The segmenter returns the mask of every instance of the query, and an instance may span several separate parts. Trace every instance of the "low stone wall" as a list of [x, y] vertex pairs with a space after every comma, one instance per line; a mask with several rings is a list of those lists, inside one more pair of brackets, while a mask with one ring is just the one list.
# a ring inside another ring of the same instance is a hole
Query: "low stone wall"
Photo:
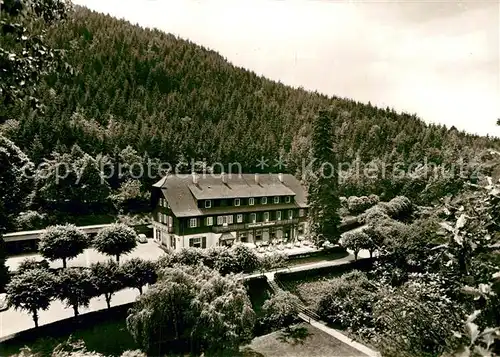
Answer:
[[[84, 313], [78, 316], [56, 321], [51, 323], [42, 325], [37, 328], [33, 328], [0, 338], [0, 356], [4, 356], [2, 349], [11, 346], [27, 345], [31, 344], [40, 338], [53, 337], [59, 337], [68, 335], [80, 329], [86, 328], [102, 322], [118, 318], [126, 319], [128, 314], [128, 310], [132, 307], [133, 303], [127, 303], [106, 309]], [[3, 322], [8, 324], [8, 321]]]

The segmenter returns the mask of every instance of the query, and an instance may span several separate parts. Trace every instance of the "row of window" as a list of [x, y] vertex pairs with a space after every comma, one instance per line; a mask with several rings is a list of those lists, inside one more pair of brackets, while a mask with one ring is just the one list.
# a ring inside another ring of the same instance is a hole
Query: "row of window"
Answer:
[[165, 198], [160, 198], [160, 206], [167, 208], [170, 208], [170, 206], [168, 202]]
[[[273, 199], [273, 203], [275, 204], [279, 204], [283, 199], [279, 196], [274, 196]], [[212, 206], [212, 200], [205, 200], [204, 203], [204, 207], [207, 208], [211, 208]], [[252, 197], [248, 199], [248, 205], [255, 205], [257, 199], [259, 198], [254, 198]], [[233, 201], [233, 205], [236, 206], [240, 206], [241, 204], [241, 199], [236, 197]], [[263, 205], [268, 203], [268, 197], [261, 197], [260, 200], [260, 204], [264, 204]], [[291, 202], [291, 198], [290, 196], [286, 196], [285, 195], [284, 200], [285, 203], [289, 203]]]
[[[234, 223], [234, 215], [225, 215], [223, 216], [216, 216], [216, 225], [226, 225]], [[194, 228], [198, 227], [198, 218], [191, 218], [189, 221], [189, 227]], [[206, 217], [204, 220], [206, 226], [214, 226], [214, 217]], [[257, 213], [250, 213], [249, 218], [249, 223], [257, 223]], [[270, 222], [270, 212], [263, 212], [263, 222]], [[274, 217], [275, 220], [278, 221], [282, 220], [282, 211], [276, 211]], [[243, 223], [243, 214], [236, 214], [236, 223]], [[287, 219], [293, 219], [293, 210], [287, 210]], [[300, 208], [299, 212], [299, 216], [302, 217], [304, 216], [304, 210]]]

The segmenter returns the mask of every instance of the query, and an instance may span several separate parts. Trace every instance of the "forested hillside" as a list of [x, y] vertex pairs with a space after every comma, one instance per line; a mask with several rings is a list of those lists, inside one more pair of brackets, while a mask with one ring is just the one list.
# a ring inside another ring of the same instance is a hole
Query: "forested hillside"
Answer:
[[[134, 198], [138, 191], [147, 192], [154, 178], [143, 178], [139, 182], [127, 181], [127, 177], [112, 177], [100, 187], [96, 187], [99, 177], [88, 170], [103, 161], [131, 164], [152, 158], [175, 165], [180, 160], [206, 160], [208, 164], [239, 162], [245, 171], [257, 171], [257, 159], [265, 157], [270, 165], [266, 170], [279, 171], [272, 163], [281, 155], [289, 165], [283, 171], [298, 173], [310, 157], [310, 141], [313, 119], [321, 109], [332, 109], [334, 146], [340, 163], [353, 161], [383, 163], [406, 169], [411, 163], [428, 161], [448, 167], [462, 157], [466, 159], [467, 176], [482, 160], [478, 155], [488, 148], [499, 146], [498, 140], [470, 135], [442, 126], [427, 125], [416, 116], [336, 97], [332, 98], [283, 85], [258, 76], [251, 71], [235, 67], [215, 52], [157, 30], [145, 29], [77, 6], [67, 19], [47, 26], [46, 42], [51, 48], [63, 50], [65, 70], [51, 71], [37, 89], [42, 107], [35, 110], [28, 101], [21, 101], [15, 105], [0, 104], [1, 131], [37, 165], [49, 159], [49, 172], [54, 173], [54, 165], [62, 161], [86, 170], [90, 181], [68, 190], [64, 182], [50, 182], [50, 174], [34, 180], [35, 194], [32, 200], [33, 207], [55, 207], [96, 204], [102, 210], [110, 192], [118, 199], [120, 194]], [[435, 178], [419, 175], [394, 179], [390, 177], [361, 177], [351, 169], [340, 186], [340, 193], [347, 196], [376, 193], [389, 198], [402, 194], [424, 201], [432, 200], [442, 193], [459, 189], [460, 185], [455, 179], [438, 180], [438, 188], [432, 189]]]

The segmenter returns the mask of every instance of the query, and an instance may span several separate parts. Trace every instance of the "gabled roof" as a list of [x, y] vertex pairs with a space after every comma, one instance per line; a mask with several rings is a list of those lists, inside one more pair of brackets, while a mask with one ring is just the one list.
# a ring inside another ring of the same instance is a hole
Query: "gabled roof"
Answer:
[[[171, 209], [175, 216], [180, 217], [185, 217], [205, 215], [212, 212], [208, 209], [202, 209], [198, 208], [197, 200], [212, 199], [241, 198], [271, 196], [294, 196], [295, 202], [290, 204], [290, 206], [307, 207], [307, 201], [305, 189], [293, 175], [283, 174], [283, 179], [281, 183], [277, 175], [269, 174], [259, 175], [259, 184], [255, 183], [255, 174], [226, 174], [226, 183], [224, 183], [219, 175], [198, 175], [198, 180], [197, 185], [193, 183], [192, 175], [188, 174], [184, 175], [169, 175], [164, 177], [152, 186], [161, 188], [162, 193], [169, 203]], [[269, 203], [269, 209], [273, 210], [273, 205]]]

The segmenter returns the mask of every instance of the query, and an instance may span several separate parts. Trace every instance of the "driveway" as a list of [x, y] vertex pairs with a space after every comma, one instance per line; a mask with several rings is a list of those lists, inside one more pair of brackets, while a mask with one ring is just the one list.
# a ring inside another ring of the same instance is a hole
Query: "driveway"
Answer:
[[[165, 253], [152, 239], [148, 239], [148, 242], [143, 244], [139, 243], [135, 249], [130, 253], [126, 255], [122, 255], [120, 258], [120, 263], [132, 258], [139, 257], [148, 260], [155, 260]], [[92, 248], [87, 249], [81, 254], [75, 258], [67, 261], [67, 267], [87, 267], [93, 263], [106, 261], [111, 258], [98, 252]], [[6, 263], [7, 267], [12, 271], [15, 271], [23, 260], [27, 258], [33, 258], [37, 260], [41, 260], [44, 258], [38, 253], [33, 253], [31, 254], [27, 254], [9, 257], [7, 258]], [[62, 268], [62, 260], [51, 261], [49, 265], [53, 268]]]

